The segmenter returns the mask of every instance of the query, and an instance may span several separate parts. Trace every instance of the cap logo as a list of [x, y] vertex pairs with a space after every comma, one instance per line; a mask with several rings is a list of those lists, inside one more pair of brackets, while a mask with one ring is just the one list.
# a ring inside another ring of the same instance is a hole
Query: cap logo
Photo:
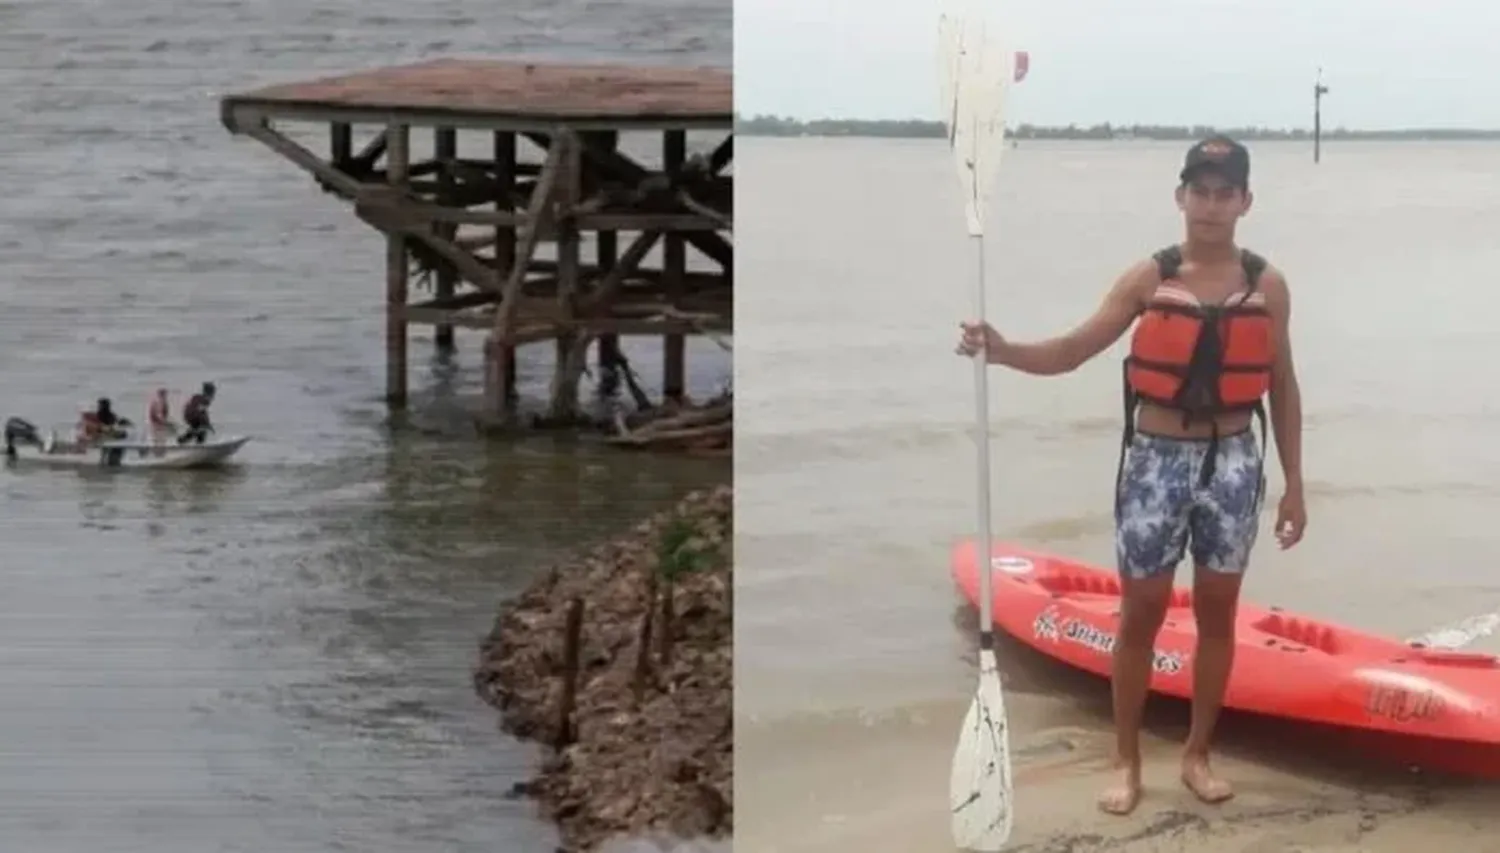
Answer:
[[1217, 141], [1210, 141], [1200, 145], [1199, 150], [1201, 154], [1208, 158], [1217, 159], [1225, 157], [1230, 154], [1231, 150], [1227, 144]]

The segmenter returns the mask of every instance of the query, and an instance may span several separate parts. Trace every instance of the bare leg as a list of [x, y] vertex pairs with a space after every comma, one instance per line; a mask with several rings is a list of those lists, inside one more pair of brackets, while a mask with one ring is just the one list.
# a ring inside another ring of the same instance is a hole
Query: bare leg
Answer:
[[1213, 732], [1222, 707], [1235, 649], [1234, 630], [1237, 607], [1243, 576], [1239, 574], [1218, 572], [1195, 565], [1193, 605], [1198, 637], [1193, 667], [1194, 691], [1190, 731], [1182, 759], [1182, 782], [1200, 799], [1208, 803], [1219, 803], [1231, 798], [1234, 792], [1228, 783], [1214, 775], [1209, 762], [1209, 753]]
[[1146, 579], [1123, 578], [1121, 621], [1112, 660], [1112, 693], [1114, 722], [1116, 733], [1116, 764], [1121, 775], [1119, 781], [1101, 794], [1098, 803], [1101, 809], [1111, 814], [1128, 815], [1137, 805], [1142, 793], [1140, 733], [1143, 713], [1151, 676], [1155, 640], [1164, 619], [1172, 588], [1173, 573], [1168, 571]]

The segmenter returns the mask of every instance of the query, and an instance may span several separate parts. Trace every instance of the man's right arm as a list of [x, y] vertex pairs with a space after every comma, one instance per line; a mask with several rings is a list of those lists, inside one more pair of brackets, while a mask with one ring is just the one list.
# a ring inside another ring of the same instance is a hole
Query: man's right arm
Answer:
[[1121, 275], [1107, 293], [1094, 314], [1072, 330], [1060, 336], [1033, 343], [1007, 343], [989, 354], [989, 363], [1002, 365], [1029, 374], [1043, 376], [1057, 375], [1073, 371], [1112, 345], [1122, 336], [1139, 314], [1149, 293], [1157, 286], [1157, 270], [1154, 261], [1146, 260], [1133, 266]]

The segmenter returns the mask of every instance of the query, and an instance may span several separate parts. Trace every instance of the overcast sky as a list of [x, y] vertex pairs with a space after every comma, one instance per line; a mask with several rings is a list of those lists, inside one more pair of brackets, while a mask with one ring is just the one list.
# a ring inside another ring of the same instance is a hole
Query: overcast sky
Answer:
[[[1031, 55], [1030, 73], [1009, 111], [1012, 122], [1051, 124], [1133, 123], [1310, 126], [1312, 84], [1320, 64], [1331, 91], [1324, 101], [1324, 125], [1358, 128], [1411, 127], [1500, 127], [1500, 0], [1076, 0], [1010, 0], [1009, 19]], [[741, 115], [769, 113], [799, 117], [937, 118], [936, 0], [734, 0], [736, 103]]]

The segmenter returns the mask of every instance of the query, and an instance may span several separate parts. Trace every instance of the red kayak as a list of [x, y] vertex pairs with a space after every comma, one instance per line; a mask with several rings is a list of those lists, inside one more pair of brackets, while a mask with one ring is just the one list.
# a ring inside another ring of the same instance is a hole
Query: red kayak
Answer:
[[[1237, 651], [1225, 705], [1236, 710], [1378, 735], [1379, 749], [1390, 758], [1432, 769], [1500, 779], [1500, 660], [1490, 655], [1429, 650], [1285, 611], [1242, 603], [1238, 612]], [[1119, 585], [1115, 573], [998, 542], [992, 550], [994, 624], [1024, 644], [1079, 669], [1108, 677], [1118, 621]], [[1183, 699], [1192, 698], [1192, 658], [1196, 633], [1189, 589], [1177, 588], [1157, 643], [1152, 691]], [[977, 607], [979, 583], [975, 542], [959, 542], [952, 554], [952, 576], [965, 598]]]

